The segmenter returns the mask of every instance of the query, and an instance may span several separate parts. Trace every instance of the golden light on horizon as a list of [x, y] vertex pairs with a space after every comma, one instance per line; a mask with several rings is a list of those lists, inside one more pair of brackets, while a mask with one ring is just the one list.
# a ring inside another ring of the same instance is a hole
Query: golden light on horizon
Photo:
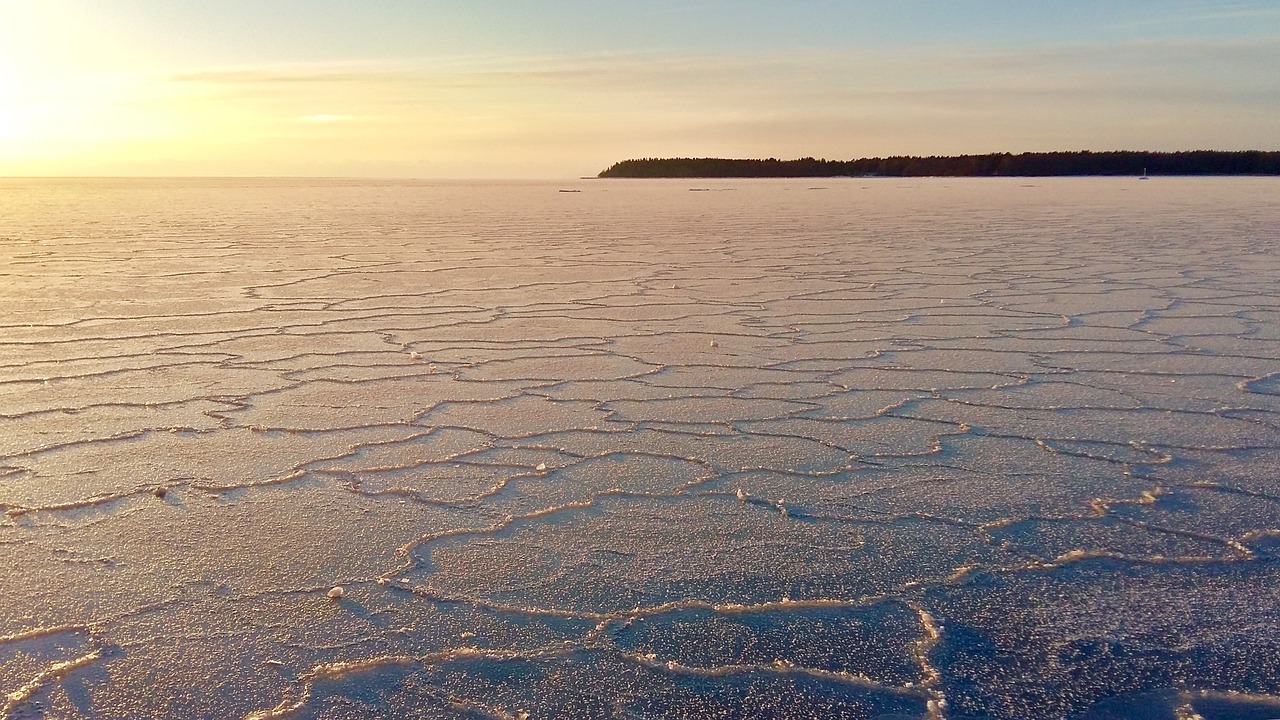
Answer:
[[[960, 47], [937, 43], [880, 47], [698, 48], [526, 46], [494, 34], [462, 10], [453, 21], [480, 34], [466, 48], [445, 50], [417, 40], [434, 31], [436, 18], [423, 15], [417, 24], [378, 25], [376, 7], [296, 18], [287, 7], [265, 0], [257, 10], [189, 2], [49, 0], [33, 3], [0, 0], [0, 175], [379, 175], [433, 177], [549, 177], [593, 173], [621, 159], [646, 156], [823, 157], [1081, 149], [1247, 149], [1274, 143], [1276, 81], [1255, 73], [1280, 55], [1275, 38], [1133, 38], [1107, 43], [1082, 35], [1052, 46]], [[389, 35], [414, 40], [395, 49]]]

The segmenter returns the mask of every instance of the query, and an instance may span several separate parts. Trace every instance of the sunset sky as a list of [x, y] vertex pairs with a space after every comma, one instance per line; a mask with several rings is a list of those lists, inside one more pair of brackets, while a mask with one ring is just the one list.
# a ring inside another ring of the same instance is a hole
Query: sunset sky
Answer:
[[706, 0], [567, 0], [560, 2], [385, 0], [0, 0], [0, 175], [337, 175], [407, 177], [569, 177], [594, 174], [616, 160], [645, 156], [824, 157], [1093, 149], [1280, 149], [1280, 2], [1189, 0], [994, 0], [913, 2]]

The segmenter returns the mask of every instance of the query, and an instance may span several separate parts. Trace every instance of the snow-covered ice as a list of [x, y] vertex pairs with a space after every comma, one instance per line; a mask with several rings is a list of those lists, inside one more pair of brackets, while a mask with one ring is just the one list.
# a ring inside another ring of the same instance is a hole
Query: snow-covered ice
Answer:
[[720, 181], [706, 194], [681, 181], [584, 181], [562, 194], [563, 183], [288, 180], [0, 180], [0, 718], [664, 718], [860, 718], [1280, 718], [1280, 181], [1264, 178], [844, 180], [810, 194], [804, 181]]

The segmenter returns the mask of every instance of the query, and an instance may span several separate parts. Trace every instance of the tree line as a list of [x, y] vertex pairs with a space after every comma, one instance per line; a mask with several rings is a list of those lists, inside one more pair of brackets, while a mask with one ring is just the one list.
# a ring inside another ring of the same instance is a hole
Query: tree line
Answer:
[[1204, 151], [1158, 152], [1125, 151], [1103, 152], [1063, 152], [945, 156], [901, 156], [866, 158], [843, 161], [807, 157], [793, 160], [765, 159], [677, 158], [632, 159], [616, 163], [599, 174], [600, 178], [747, 178], [854, 177], [911, 177], [1086, 176], [1091, 175], [1110, 176], [1139, 175], [1145, 172], [1152, 175], [1280, 175], [1280, 151]]

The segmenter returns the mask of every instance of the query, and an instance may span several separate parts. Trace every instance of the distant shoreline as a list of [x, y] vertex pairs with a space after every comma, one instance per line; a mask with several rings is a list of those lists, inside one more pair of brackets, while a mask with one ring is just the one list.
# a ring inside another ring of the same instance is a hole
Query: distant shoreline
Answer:
[[854, 159], [846, 161], [806, 158], [794, 159], [652, 158], [627, 160], [616, 163], [600, 173], [599, 178], [779, 178], [856, 177], [1014, 177], [1179, 175], [1184, 176], [1203, 176], [1280, 175], [1280, 151], [1204, 151], [1158, 152], [1126, 151], [1100, 152], [1064, 152], [943, 156], [898, 156]]

